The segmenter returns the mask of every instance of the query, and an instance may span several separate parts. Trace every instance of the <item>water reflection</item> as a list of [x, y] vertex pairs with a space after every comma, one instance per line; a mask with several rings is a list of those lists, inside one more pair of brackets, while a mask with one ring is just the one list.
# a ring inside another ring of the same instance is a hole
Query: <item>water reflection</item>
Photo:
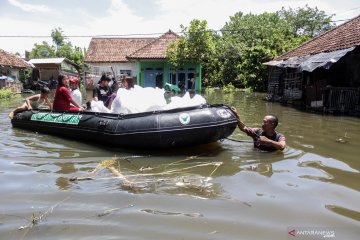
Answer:
[[157, 215], [174, 216], [183, 216], [187, 217], [196, 218], [202, 217], [204, 216], [200, 213], [187, 213], [171, 212], [167, 212], [158, 210], [148, 209], [142, 209], [141, 212]]
[[[288, 225], [311, 226], [338, 226], [349, 229], [341, 239], [352, 239], [359, 230], [360, 168], [360, 122], [357, 118], [326, 116], [311, 114], [288, 107], [262, 101], [262, 94], [246, 93], [223, 94], [216, 91], [206, 97], [210, 103], [225, 103], [236, 106], [246, 125], [258, 127], [265, 113], [275, 113], [280, 119], [279, 132], [286, 134], [288, 147], [282, 152], [266, 153], [255, 150], [251, 144], [226, 141], [200, 146], [194, 146], [186, 149], [156, 150], [151, 151], [108, 148], [13, 128], [7, 118], [8, 106], [0, 105], [0, 163], [0, 176], [2, 197], [0, 201], [3, 211], [0, 217], [0, 233], [3, 239], [20, 239], [22, 234], [17, 228], [27, 223], [33, 213], [43, 212], [68, 196], [72, 197], [60, 206], [42, 223], [29, 234], [28, 238], [39, 239], [60, 238], [64, 239], [87, 238], [103, 237], [105, 228], [107, 237], [115, 239], [119, 236], [142, 239], [150, 237], [136, 230], [139, 225], [146, 226], [148, 232], [155, 232], [156, 239], [167, 239], [177, 234], [177, 230], [188, 239], [202, 238], [243, 239], [282, 239]], [[102, 160], [115, 160], [112, 165], [123, 177], [117, 175], [107, 167], [98, 167]], [[231, 137], [238, 140], [251, 140], [237, 129]], [[90, 177], [84, 180], [71, 181], [76, 177]], [[205, 235], [214, 231], [216, 235]]]
[[360, 221], [360, 213], [359, 211], [351, 210], [353, 209], [348, 209], [344, 207], [333, 205], [325, 205], [325, 208], [331, 211], [344, 216], [355, 220]]
[[70, 186], [70, 183], [68, 178], [62, 177], [60, 177], [56, 179], [56, 184], [59, 188], [61, 190], [68, 190]]
[[74, 165], [74, 163], [68, 162], [66, 163], [55, 163], [53, 164], [60, 167], [60, 170], [59, 170], [54, 173], [64, 174], [68, 174], [77, 172], [77, 170]]

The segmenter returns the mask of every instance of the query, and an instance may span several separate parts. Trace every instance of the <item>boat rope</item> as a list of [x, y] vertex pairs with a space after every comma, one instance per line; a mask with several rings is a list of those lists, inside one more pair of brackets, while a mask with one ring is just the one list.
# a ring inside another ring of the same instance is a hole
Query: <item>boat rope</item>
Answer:
[[225, 140], [225, 139], [230, 141], [244, 143], [253, 143], [253, 141], [249, 140], [239, 140], [228, 138], [227, 137], [221, 140]]

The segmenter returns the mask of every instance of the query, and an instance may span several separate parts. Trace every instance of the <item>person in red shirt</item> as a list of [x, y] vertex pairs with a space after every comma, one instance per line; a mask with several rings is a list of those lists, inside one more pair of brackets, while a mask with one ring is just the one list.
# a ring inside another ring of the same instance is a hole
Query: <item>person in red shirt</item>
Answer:
[[[58, 111], [83, 111], [82, 107], [77, 104], [72, 98], [69, 89], [67, 88], [68, 82], [68, 77], [64, 75], [60, 74], [58, 77], [58, 85], [56, 89], [53, 105], [53, 110]], [[70, 105], [71, 102], [73, 106]]]

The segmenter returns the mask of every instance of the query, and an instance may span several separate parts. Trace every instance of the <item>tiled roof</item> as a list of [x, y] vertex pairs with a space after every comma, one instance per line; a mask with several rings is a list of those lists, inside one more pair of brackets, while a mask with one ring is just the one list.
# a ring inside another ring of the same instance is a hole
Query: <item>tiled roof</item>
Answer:
[[87, 62], [126, 62], [128, 61], [126, 57], [127, 56], [150, 42], [154, 40], [154, 38], [92, 38], [84, 61]]
[[168, 32], [144, 46], [128, 56], [129, 59], [165, 59], [166, 57], [166, 51], [169, 44], [179, 39], [179, 36], [173, 32], [172, 31], [168, 31]]
[[330, 52], [351, 47], [360, 45], [360, 15], [351, 20], [336, 27], [309, 41], [290, 51], [280, 56], [275, 59], [277, 61], [287, 59], [293, 57], [298, 57], [303, 56], [310, 55], [322, 52]]
[[19, 68], [30, 68], [30, 65], [25, 61], [19, 57], [15, 55], [8, 53], [5, 51], [1, 49], [0, 50], [0, 66], [9, 66]]

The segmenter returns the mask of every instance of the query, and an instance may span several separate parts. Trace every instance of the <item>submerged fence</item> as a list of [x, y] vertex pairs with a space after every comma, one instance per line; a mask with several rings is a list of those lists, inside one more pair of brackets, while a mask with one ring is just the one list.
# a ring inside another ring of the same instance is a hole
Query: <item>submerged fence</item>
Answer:
[[332, 112], [351, 113], [355, 113], [360, 111], [360, 88], [352, 88], [332, 87], [328, 87], [324, 89], [324, 111], [327, 112]]

